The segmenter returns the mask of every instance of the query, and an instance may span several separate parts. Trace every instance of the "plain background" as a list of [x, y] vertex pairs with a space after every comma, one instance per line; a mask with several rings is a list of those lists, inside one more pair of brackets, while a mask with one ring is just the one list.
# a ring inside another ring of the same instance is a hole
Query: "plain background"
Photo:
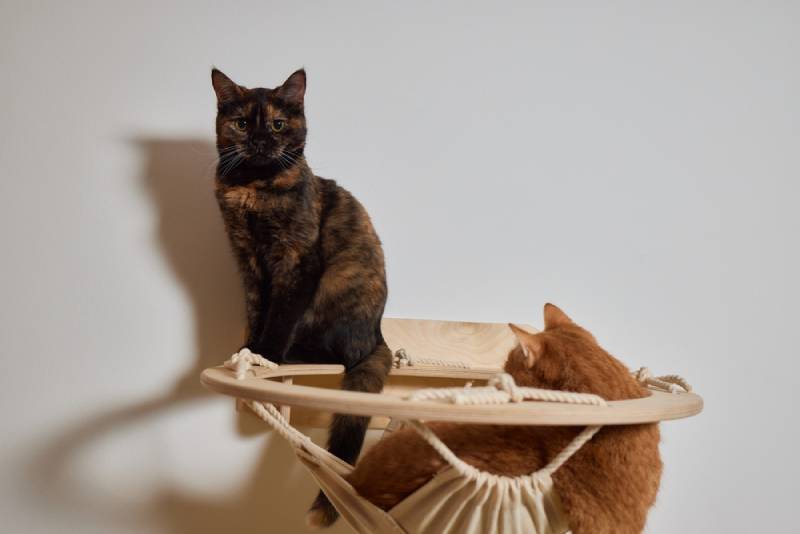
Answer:
[[387, 316], [541, 323], [541, 304], [552, 300], [595, 333], [604, 345], [631, 366], [684, 374], [707, 400], [702, 417], [662, 425], [665, 474], [648, 533], [787, 532], [795, 528], [798, 464], [796, 457], [798, 246], [800, 8], [793, 2], [542, 2], [488, 3], [262, 2], [3, 2], [0, 9], [1, 217], [2, 255], [0, 330], [2, 345], [0, 513], [4, 532], [160, 533], [303, 532], [303, 513], [316, 488], [281, 441], [243, 427], [228, 400], [205, 393], [196, 380], [200, 369], [223, 361], [241, 340], [242, 296], [212, 194], [214, 101], [208, 73], [214, 63], [241, 84], [275, 86], [300, 65], [308, 69], [309, 162], [320, 175], [336, 178], [366, 204], [385, 243], [391, 292]]

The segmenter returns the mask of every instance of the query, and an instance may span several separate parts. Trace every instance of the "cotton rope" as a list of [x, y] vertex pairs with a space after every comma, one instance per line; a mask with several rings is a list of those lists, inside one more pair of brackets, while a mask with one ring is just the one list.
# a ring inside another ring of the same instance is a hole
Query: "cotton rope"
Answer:
[[632, 373], [636, 380], [645, 386], [650, 386], [671, 393], [679, 393], [682, 391], [689, 392], [693, 391], [689, 383], [683, 378], [678, 375], [665, 375], [657, 377], [652, 376], [650, 371], [647, 367], [643, 367]]
[[512, 376], [506, 373], [500, 373], [489, 379], [487, 386], [462, 388], [458, 387], [446, 388], [433, 388], [418, 390], [406, 398], [417, 401], [422, 400], [445, 401], [455, 404], [466, 404], [470, 405], [483, 404], [505, 404], [509, 402], [521, 402], [525, 400], [535, 400], [549, 402], [602, 406], [606, 405], [605, 399], [597, 395], [577, 393], [529, 387], [521, 387], [516, 385]]
[[[510, 402], [518, 403], [527, 400], [606, 406], [606, 401], [598, 395], [517, 386], [512, 376], [507, 373], [499, 373], [488, 380], [488, 385], [484, 387], [452, 388], [433, 388], [420, 390], [406, 397], [414, 401], [425, 400], [448, 401], [455, 404], [504, 404]], [[462, 476], [472, 479], [491, 476], [491, 474], [481, 471], [460, 459], [438, 437], [434, 432], [418, 420], [410, 420], [410, 425], [439, 453], [442, 458]], [[600, 430], [601, 426], [589, 426], [582, 431], [557, 455], [543, 468], [528, 476], [552, 474]]]
[[[273, 404], [259, 402], [247, 399], [242, 399], [245, 404], [260, 418], [294, 446], [299, 448], [303, 448], [319, 460], [329, 453], [312, 442], [310, 438], [293, 427]], [[279, 365], [244, 348], [224, 362], [223, 366], [234, 371], [238, 380], [246, 378], [248, 371], [254, 366], [258, 366], [273, 369], [279, 367]]]
[[[415, 401], [423, 400], [446, 401], [456, 404], [500, 404], [530, 400], [602, 406], [607, 406], [606, 401], [598, 395], [517, 386], [512, 376], [507, 373], [500, 373], [489, 379], [486, 387], [446, 388], [432, 388], [419, 390], [406, 398]], [[469, 478], [485, 477], [490, 475], [479, 470], [457, 457], [438, 437], [434, 432], [418, 420], [410, 420], [410, 425], [439, 453], [442, 458], [462, 476]], [[600, 430], [602, 426], [588, 426], [543, 468], [530, 475], [544, 474], [551, 475], [573, 455]], [[654, 377], [647, 368], [643, 367], [633, 374], [636, 380], [644, 386], [651, 386], [673, 393], [679, 393], [682, 389], [687, 392], [691, 391], [691, 386], [679, 375], [669, 375]]]
[[245, 378], [247, 371], [254, 365], [274, 369], [279, 365], [259, 355], [254, 353], [247, 348], [243, 348], [239, 352], [232, 355], [228, 360], [223, 363], [223, 366], [229, 369], [234, 370], [236, 374], [236, 378], [240, 380]]
[[450, 368], [459, 368], [468, 369], [471, 367], [467, 363], [460, 361], [431, 358], [412, 357], [402, 348], [396, 351], [393, 356], [393, 367], [398, 368], [416, 366], [420, 365], [431, 366]]
[[[460, 475], [471, 480], [485, 478], [525, 478], [525, 476], [519, 477], [506, 477], [482, 471], [462, 460], [429, 428], [418, 420], [409, 420], [409, 425], [417, 431], [425, 441], [429, 443], [452, 468]], [[601, 426], [589, 426], [582, 431], [558, 454], [544, 467], [526, 476], [531, 477], [545, 475], [551, 475], [573, 455], [600, 430]]]

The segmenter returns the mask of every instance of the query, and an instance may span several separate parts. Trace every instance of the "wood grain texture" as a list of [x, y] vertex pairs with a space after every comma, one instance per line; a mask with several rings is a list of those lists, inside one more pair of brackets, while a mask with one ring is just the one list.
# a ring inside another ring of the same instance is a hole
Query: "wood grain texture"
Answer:
[[[516, 339], [507, 324], [409, 319], [384, 319], [382, 325], [385, 340], [393, 352], [401, 348], [405, 349], [411, 357], [440, 359], [451, 361], [461, 361], [480, 368], [490, 367], [496, 369], [502, 368], [509, 352], [516, 344]], [[536, 328], [525, 325], [526, 330], [536, 333]]]
[[443, 387], [462, 386], [468, 382], [481, 385], [501, 368], [516, 339], [506, 324], [497, 323], [478, 323], [409, 319], [384, 319], [383, 327], [386, 340], [392, 350], [403, 348], [413, 357], [465, 362], [470, 368], [432, 368], [423, 365], [393, 369], [383, 393], [379, 395], [338, 390], [338, 384], [344, 369], [341, 365], [285, 365], [273, 370], [257, 368], [245, 380], [237, 380], [231, 371], [220, 367], [206, 369], [201, 376], [202, 383], [211, 390], [227, 395], [292, 406], [292, 423], [299, 426], [326, 427], [331, 412], [374, 416], [372, 427], [383, 428], [391, 416], [402, 419], [417, 418], [425, 420], [497, 424], [579, 425], [642, 423], [687, 417], [700, 413], [704, 404], [700, 396], [692, 393], [669, 394], [654, 390], [648, 398], [613, 402], [603, 407], [534, 402], [500, 405], [464, 406], [419, 401], [411, 402], [403, 399], [409, 392], [422, 387]]

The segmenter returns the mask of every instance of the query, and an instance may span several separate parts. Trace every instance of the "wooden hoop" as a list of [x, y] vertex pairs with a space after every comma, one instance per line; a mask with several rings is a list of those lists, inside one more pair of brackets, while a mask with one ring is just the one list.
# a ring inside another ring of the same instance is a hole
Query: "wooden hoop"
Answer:
[[[233, 372], [222, 367], [208, 368], [201, 374], [201, 382], [212, 391], [234, 397], [277, 404], [310, 408], [320, 411], [370, 416], [379, 415], [395, 418], [485, 424], [526, 425], [612, 425], [646, 423], [690, 417], [700, 412], [703, 406], [703, 398], [693, 393], [668, 393], [652, 390], [650, 396], [641, 399], [610, 401], [606, 407], [542, 402], [527, 402], [498, 405], [467, 405], [447, 404], [429, 401], [410, 401], [391, 395], [354, 392], [298, 385], [270, 380], [307, 375], [341, 375], [345, 369], [339, 365], [284, 365], [276, 369], [259, 369], [255, 376], [237, 380]], [[465, 369], [438, 369], [402, 368], [391, 371], [393, 375], [403, 376], [487, 379], [496, 371]]]
[[[213, 391], [234, 397], [278, 404], [288, 412], [288, 406], [301, 408], [297, 422], [301, 425], [327, 426], [319, 412], [470, 423], [521, 425], [603, 425], [644, 423], [689, 417], [698, 413], [703, 409], [703, 398], [693, 393], [667, 393], [653, 390], [649, 397], [634, 400], [612, 401], [605, 407], [538, 402], [528, 402], [499, 405], [468, 405], [446, 404], [430, 401], [409, 401], [404, 399], [414, 388], [464, 385], [466, 381], [485, 381], [499, 371], [516, 339], [506, 324], [432, 320], [384, 318], [382, 325], [384, 337], [392, 350], [404, 348], [412, 358], [427, 358], [468, 364], [468, 368], [454, 367], [438, 368], [415, 366], [393, 369], [387, 386], [380, 395], [336, 390], [336, 380], [344, 371], [342, 365], [283, 365], [276, 369], [257, 368], [252, 371], [253, 376], [238, 381], [231, 371], [222, 367], [208, 368], [201, 374], [201, 382]], [[305, 381], [315, 384], [326, 383], [330, 387], [315, 387], [293, 383], [295, 377], [306, 377]], [[386, 424], [377, 417], [372, 420], [379, 427]], [[535, 332], [535, 328], [526, 325], [527, 330]]]

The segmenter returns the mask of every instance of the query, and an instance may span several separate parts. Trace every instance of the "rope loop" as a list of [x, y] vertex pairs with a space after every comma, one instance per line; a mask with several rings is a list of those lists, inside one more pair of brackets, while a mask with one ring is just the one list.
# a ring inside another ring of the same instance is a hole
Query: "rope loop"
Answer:
[[428, 427], [418, 420], [409, 420], [408, 424], [417, 431], [422, 438], [461, 476], [471, 480], [491, 478], [496, 480], [515, 481], [520, 481], [527, 478], [535, 478], [539, 476], [550, 476], [562, 466], [567, 461], [603, 427], [599, 426], [590, 426], [585, 428], [571, 440], [569, 444], [555, 456], [543, 467], [532, 474], [514, 477], [492, 474], [478, 469], [460, 458]]
[[[423, 400], [446, 401], [456, 404], [499, 404], [511, 402], [519, 403], [528, 400], [534, 400], [575, 404], [584, 404], [600, 406], [607, 406], [606, 401], [598, 395], [517, 386], [513, 376], [507, 373], [499, 373], [490, 378], [486, 387], [438, 388], [419, 390], [406, 398], [410, 400]], [[427, 426], [416, 420], [409, 420], [410, 424], [440, 455], [443, 459], [463, 477], [474, 479], [485, 477], [507, 480], [520, 480], [527, 477], [501, 477], [481, 471], [462, 460]], [[529, 476], [531, 478], [544, 475], [551, 475], [572, 456], [602, 428], [599, 426], [589, 426], [582, 431], [558, 454], [545, 466]]]
[[655, 377], [647, 367], [642, 367], [632, 373], [635, 379], [643, 386], [650, 386], [671, 393], [692, 392], [691, 385], [684, 379], [677, 375], [666, 375]]
[[228, 360], [223, 363], [223, 366], [234, 371], [237, 379], [241, 380], [245, 378], [249, 370], [254, 366], [264, 367], [270, 369], [275, 369], [279, 365], [253, 352], [249, 348], [245, 347], [238, 352], [233, 354]]
[[499, 373], [493, 377], [488, 381], [488, 385], [495, 388], [500, 391], [504, 392], [508, 395], [511, 402], [517, 403], [524, 400], [524, 396], [520, 389], [517, 386], [512, 376], [507, 373]]
[[[310, 438], [293, 427], [283, 416], [274, 404], [246, 399], [242, 399], [252, 412], [266, 423], [274, 430], [296, 448], [305, 450], [316, 462], [325, 462], [335, 470], [343, 472], [342, 462], [335, 458], [327, 451], [314, 443]], [[272, 369], [278, 368], [279, 365], [251, 351], [247, 348], [244, 348], [224, 362], [223, 366], [235, 372], [237, 380], [245, 379], [249, 370], [256, 366]]]

